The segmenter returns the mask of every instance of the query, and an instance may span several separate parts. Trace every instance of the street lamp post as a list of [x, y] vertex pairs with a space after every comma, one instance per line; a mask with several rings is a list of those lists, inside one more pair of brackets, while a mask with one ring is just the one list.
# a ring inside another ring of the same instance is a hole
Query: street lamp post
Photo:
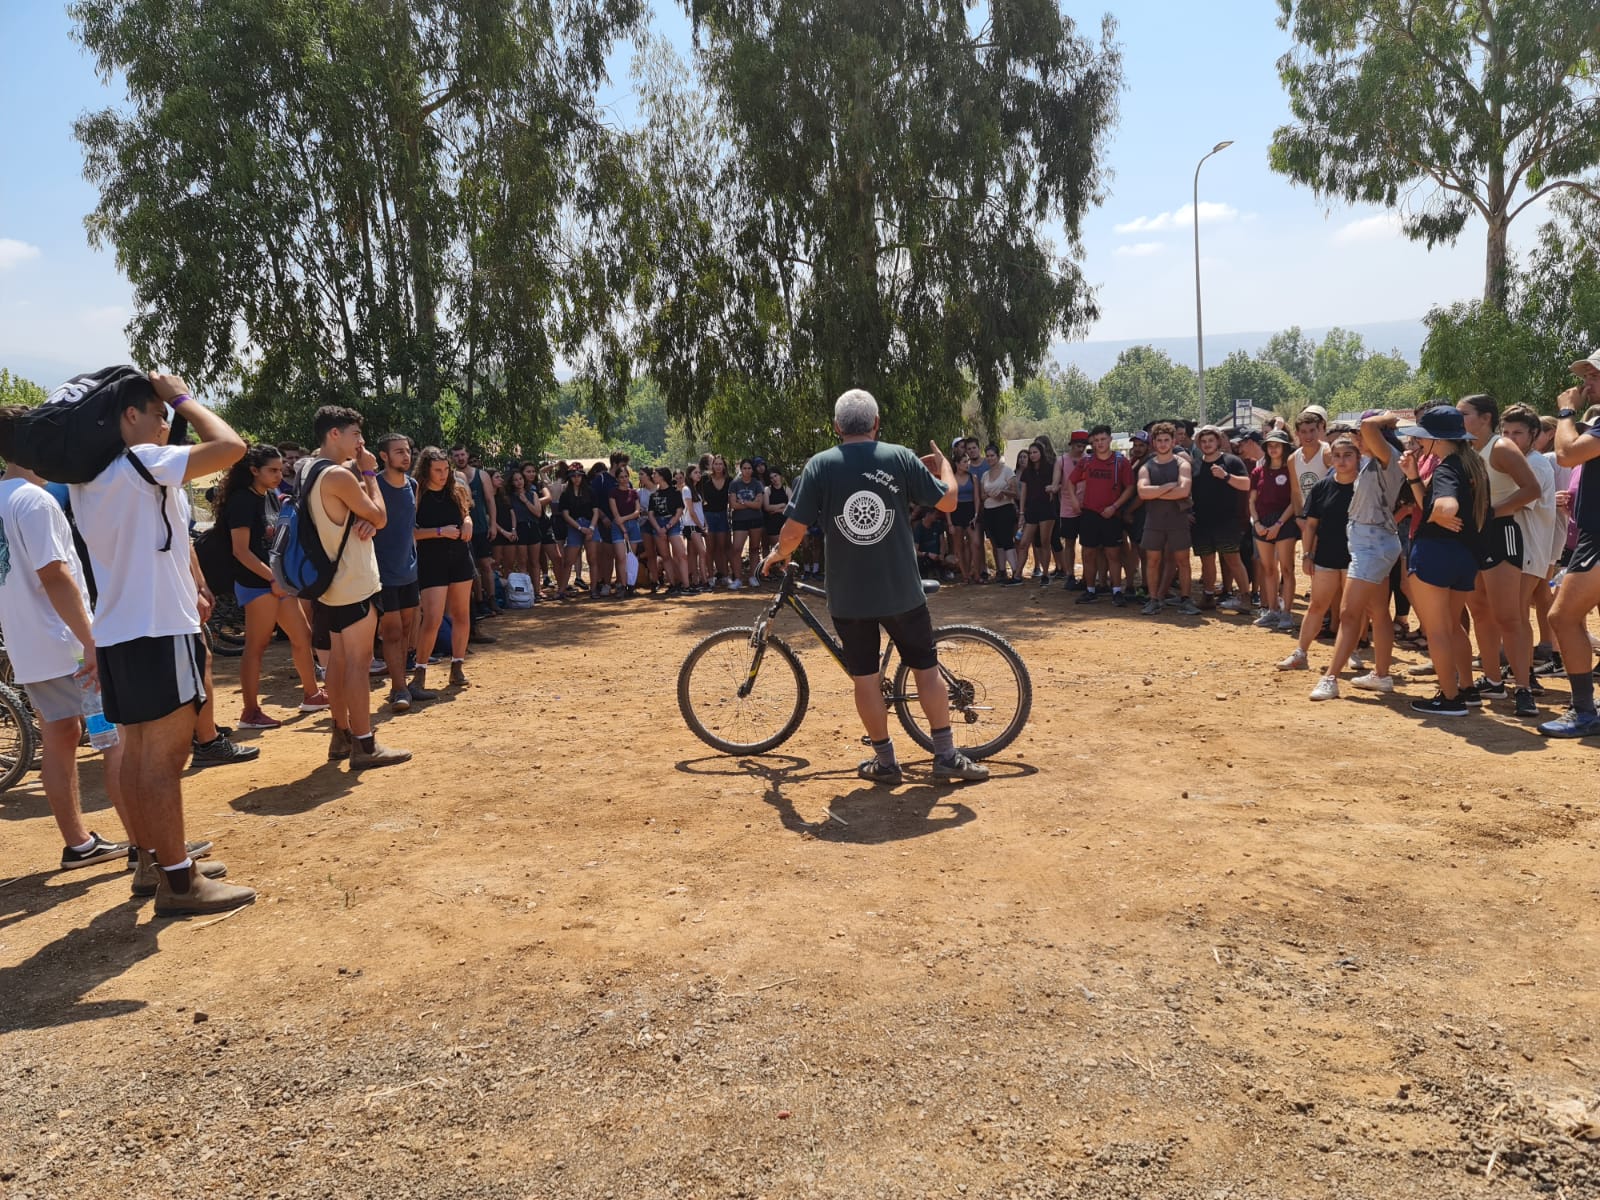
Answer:
[[1199, 239], [1198, 181], [1201, 167], [1206, 160], [1233, 144], [1231, 140], [1218, 142], [1210, 152], [1199, 161], [1195, 169], [1192, 211], [1194, 223], [1195, 271], [1198, 374], [1197, 385], [1199, 424], [1207, 424], [1204, 373], [1203, 331]]

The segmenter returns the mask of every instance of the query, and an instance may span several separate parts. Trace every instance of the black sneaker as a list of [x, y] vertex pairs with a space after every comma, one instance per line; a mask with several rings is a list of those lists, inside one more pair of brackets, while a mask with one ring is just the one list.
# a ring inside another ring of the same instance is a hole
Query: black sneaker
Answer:
[[899, 763], [885, 765], [875, 756], [860, 763], [857, 770], [858, 777], [869, 782], [887, 785], [899, 785], [903, 780], [903, 774]]
[[1535, 673], [1530, 673], [1530, 690], [1535, 697], [1539, 697], [1544, 695], [1546, 690], [1542, 685]]
[[956, 751], [950, 757], [935, 757], [933, 764], [933, 774], [936, 779], [968, 781], [986, 781], [989, 777], [988, 767], [974, 761], [960, 751]]
[[1458, 698], [1465, 706], [1476, 708], [1483, 706], [1483, 698], [1476, 685], [1460, 688], [1458, 692]]
[[226, 735], [220, 734], [215, 740], [205, 745], [193, 740], [191, 766], [201, 768], [253, 761], [260, 756], [260, 747], [239, 745], [230, 741]]
[[1410, 706], [1412, 710], [1422, 715], [1443, 717], [1462, 717], [1468, 715], [1469, 709], [1461, 694], [1456, 699], [1446, 699], [1441, 692], [1430, 699], [1424, 700], [1419, 699], [1411, 702]]
[[1079, 604], [1087, 604], [1096, 602], [1099, 598], [1098, 592], [1093, 589], [1088, 589], [1081, 593], [1077, 598], [1075, 602]]
[[1504, 680], [1498, 680], [1485, 675], [1480, 677], [1475, 685], [1475, 689], [1480, 698], [1493, 699], [1504, 699], [1508, 694]]
[[85, 867], [126, 856], [131, 848], [128, 843], [106, 841], [95, 832], [90, 830], [91, 846], [82, 852], [64, 846], [61, 857], [60, 869], [64, 871]]
[[1564, 676], [1565, 672], [1560, 653], [1558, 651], [1553, 653], [1548, 661], [1542, 662], [1533, 668], [1533, 674], [1548, 677], [1557, 677]]
[[1128, 602], [1127, 594], [1119, 590], [1111, 592], [1111, 603], [1115, 606], [1120, 608], [1126, 606]]
[[1530, 689], [1518, 688], [1515, 692], [1515, 715], [1519, 717], [1534, 717], [1539, 715], [1539, 710]]

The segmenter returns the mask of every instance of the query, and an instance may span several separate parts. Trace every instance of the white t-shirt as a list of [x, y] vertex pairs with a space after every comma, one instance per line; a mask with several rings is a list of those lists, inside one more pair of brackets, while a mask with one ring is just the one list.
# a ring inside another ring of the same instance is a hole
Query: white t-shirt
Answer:
[[27, 684], [73, 676], [83, 655], [82, 646], [57, 614], [40, 581], [37, 571], [53, 562], [65, 563], [88, 611], [88, 595], [66, 517], [54, 498], [41, 487], [20, 478], [0, 483], [0, 626], [17, 683]]
[[75, 522], [89, 551], [98, 592], [93, 631], [98, 646], [110, 646], [145, 637], [167, 637], [200, 632], [196, 585], [190, 569], [189, 503], [182, 484], [189, 457], [187, 447], [142, 445], [133, 449], [157, 483], [165, 485], [165, 513], [171, 529], [171, 549], [160, 552], [168, 537], [156, 488], [144, 480], [124, 454], [91, 482], [70, 487]]
[[1557, 511], [1555, 503], [1556, 475], [1554, 466], [1541, 453], [1527, 455], [1527, 462], [1541, 488], [1540, 498], [1515, 512], [1512, 517], [1522, 533], [1524, 558], [1523, 573], [1545, 576], [1558, 555], [1555, 551], [1556, 541]]
[[689, 515], [689, 523], [703, 530], [705, 526], [705, 518], [703, 508], [698, 496], [687, 483], [681, 490], [685, 503], [685, 507]]
[[987, 509], [997, 508], [1014, 504], [1016, 499], [1014, 495], [1001, 495], [1008, 487], [1012, 486], [1016, 478], [1014, 470], [1002, 461], [995, 472], [986, 468], [981, 477], [984, 494], [983, 506]]

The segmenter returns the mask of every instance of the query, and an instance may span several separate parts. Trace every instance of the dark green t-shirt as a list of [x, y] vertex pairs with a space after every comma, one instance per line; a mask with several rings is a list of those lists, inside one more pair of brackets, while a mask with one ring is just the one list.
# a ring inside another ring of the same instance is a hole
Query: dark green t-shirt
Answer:
[[824, 530], [829, 611], [835, 616], [850, 618], [895, 616], [925, 604], [909, 512], [910, 505], [935, 505], [947, 489], [907, 447], [879, 442], [853, 442], [834, 447], [813, 457], [795, 482], [786, 517], [808, 525], [821, 525]]

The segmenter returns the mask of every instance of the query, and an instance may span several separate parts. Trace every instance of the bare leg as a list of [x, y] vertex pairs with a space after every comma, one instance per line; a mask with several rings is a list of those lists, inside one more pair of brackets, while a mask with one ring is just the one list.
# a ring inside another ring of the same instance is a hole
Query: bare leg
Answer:
[[42, 751], [40, 777], [50, 809], [66, 845], [77, 846], [90, 839], [81, 810], [76, 755], [82, 729], [81, 717], [70, 717], [56, 721], [41, 721]]
[[348, 729], [353, 737], [362, 738], [371, 735], [369, 666], [377, 619], [375, 612], [369, 611], [362, 619], [332, 635], [333, 655], [328, 677], [331, 708], [335, 725]]
[[122, 789], [130, 812], [134, 815], [142, 841], [149, 841], [160, 866], [176, 866], [187, 858], [181, 790], [181, 773], [187, 761], [196, 726], [196, 710], [187, 704], [157, 720], [120, 727], [126, 745], [122, 766]]
[[[875, 742], [881, 742], [888, 738], [888, 713], [881, 686], [879, 674], [875, 674], [852, 677], [855, 704], [868, 736]], [[946, 713], [944, 721], [936, 724], [936, 728], [948, 723], [948, 698], [946, 694], [944, 701]], [[942, 687], [936, 690], [944, 692]]]

